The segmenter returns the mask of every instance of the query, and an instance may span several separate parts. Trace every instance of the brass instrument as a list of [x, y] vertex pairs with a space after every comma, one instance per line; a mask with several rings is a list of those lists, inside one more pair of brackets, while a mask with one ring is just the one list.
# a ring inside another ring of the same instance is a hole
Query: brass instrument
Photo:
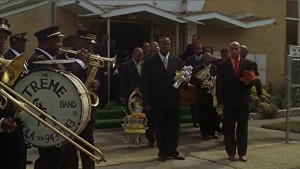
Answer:
[[[117, 60], [116, 56], [113, 58], [108, 58], [99, 56], [101, 55], [95, 54], [91, 54], [90, 56], [90, 60], [89, 65], [91, 65], [99, 67], [103, 67], [105, 66], [105, 62], [112, 63], [113, 65], [113, 67], [116, 63], [116, 58]], [[75, 54], [75, 56], [78, 52], [73, 50], [69, 50], [61, 49], [60, 47], [60, 51], [68, 53]], [[71, 58], [66, 58], [69, 59]]]
[[[16, 92], [9, 87], [14, 84], [20, 73], [19, 72], [23, 70], [23, 66], [25, 59], [17, 57], [11, 61], [3, 59], [0, 59], [0, 69], [4, 74], [0, 83], [0, 94], [8, 100], [14, 104], [20, 109], [27, 113], [50, 129], [63, 138], [72, 144], [78, 149], [88, 155], [94, 162], [99, 163], [102, 161], [106, 161], [102, 152], [98, 149], [83, 139], [59, 122], [43, 111], [37, 107], [32, 103]], [[60, 127], [63, 132], [69, 134], [74, 138], [86, 146], [101, 157], [98, 157], [92, 153], [88, 151], [74, 141], [45, 121], [33, 112], [28, 109], [28, 106], [36, 111], [48, 119], [56, 125]], [[4, 75], [7, 74], [7, 76]]]
[[[109, 58], [101, 57], [101, 56], [97, 54], [93, 54], [90, 56], [90, 60], [89, 65], [93, 66], [92, 67], [91, 71], [88, 76], [86, 81], [85, 84], [88, 90], [89, 91], [90, 91], [91, 102], [92, 106], [97, 106], [99, 103], [99, 98], [95, 92], [91, 91], [91, 87], [93, 82], [94, 82], [96, 74], [97, 74], [99, 66], [100, 67], [104, 67], [105, 62], [112, 63], [114, 67], [114, 65], [116, 62], [116, 56], [113, 58]], [[68, 53], [75, 54], [75, 55], [79, 52], [72, 50], [67, 50], [61, 49], [59, 50]]]
[[195, 77], [202, 81], [201, 87], [204, 88], [208, 88], [212, 87], [213, 84], [211, 80], [210, 67], [211, 66], [208, 66], [198, 72], [197, 73], [195, 76], [197, 76]]
[[187, 81], [188, 81], [192, 73], [193, 67], [191, 66], [184, 66], [181, 70], [176, 72], [176, 75], [173, 80], [176, 82], [173, 85], [174, 88], [178, 89], [178, 88], [182, 82]]

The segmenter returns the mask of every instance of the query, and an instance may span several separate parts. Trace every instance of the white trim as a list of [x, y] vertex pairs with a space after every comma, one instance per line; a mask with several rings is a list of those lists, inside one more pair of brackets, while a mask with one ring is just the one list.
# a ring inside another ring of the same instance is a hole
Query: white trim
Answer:
[[100, 14], [105, 12], [102, 8], [86, 0], [81, 0], [77, 2], [76, 0], [57, 0], [56, 5], [57, 7], [61, 7], [69, 5], [76, 4], [92, 12], [92, 13], [96, 13]]
[[[2, 11], [4, 9], [8, 12], [0, 12], [0, 17], [4, 17], [12, 15], [29, 10], [42, 6], [48, 4], [48, 1], [27, 1], [25, 0], [21, 1], [21, 0], [14, 3], [8, 3], [0, 6], [0, 11]], [[29, 4], [31, 5], [28, 5]]]
[[297, 21], [299, 21], [300, 19], [298, 18], [286, 17], [286, 20]]
[[183, 15], [182, 17], [192, 22], [201, 21], [211, 19], [218, 19], [225, 22], [238, 26], [244, 28], [250, 28], [267, 25], [269, 24], [273, 24], [275, 23], [275, 19], [266, 19], [257, 21], [249, 22], [243, 22], [239, 20], [232, 17], [221, 14], [217, 12], [210, 12], [212, 13], [200, 14], [185, 16]]
[[117, 9], [113, 9], [103, 14], [98, 14], [84, 15], [80, 15], [81, 17], [86, 16], [93, 16], [97, 15], [102, 17], [104, 18], [108, 18], [122, 15], [139, 12], [148, 12], [174, 21], [180, 23], [185, 23], [186, 21], [177, 17], [179, 16], [171, 13], [146, 4], [140, 4], [142, 5], [138, 5], [130, 6], [126, 7]]

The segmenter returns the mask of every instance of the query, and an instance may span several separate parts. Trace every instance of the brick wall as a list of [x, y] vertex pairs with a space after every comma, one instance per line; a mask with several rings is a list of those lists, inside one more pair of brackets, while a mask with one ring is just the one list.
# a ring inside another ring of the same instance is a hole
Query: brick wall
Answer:
[[267, 54], [267, 60], [266, 64], [267, 68], [267, 78], [266, 76], [267, 84], [271, 83], [278, 86], [282, 84], [284, 71], [284, 53], [286, 42], [286, 4], [285, 0], [279, 0], [275, 1], [271, 0], [222, 0], [207, 0], [203, 8], [203, 11], [217, 11], [227, 15], [234, 16], [246, 12], [252, 13], [255, 16], [275, 18], [276, 22], [276, 25], [271, 25], [247, 29], [240, 28], [232, 29], [221, 29], [210, 27], [209, 25], [203, 26], [199, 26], [198, 32], [201, 36], [202, 43], [213, 47], [215, 51], [220, 51], [221, 48], [228, 47], [228, 44], [232, 41], [237, 41], [249, 47], [249, 53]]

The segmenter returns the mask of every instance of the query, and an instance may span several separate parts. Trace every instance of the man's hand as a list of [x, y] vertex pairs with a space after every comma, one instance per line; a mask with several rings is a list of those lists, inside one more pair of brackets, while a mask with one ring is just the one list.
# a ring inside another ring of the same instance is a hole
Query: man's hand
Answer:
[[16, 127], [17, 126], [16, 121], [15, 123], [11, 117], [8, 117], [4, 119], [1, 124], [1, 129], [2, 127], [3, 131], [10, 133], [12, 133]]
[[100, 84], [100, 82], [99, 81], [95, 79], [90, 85], [90, 87], [91, 91], [95, 91], [99, 88]]

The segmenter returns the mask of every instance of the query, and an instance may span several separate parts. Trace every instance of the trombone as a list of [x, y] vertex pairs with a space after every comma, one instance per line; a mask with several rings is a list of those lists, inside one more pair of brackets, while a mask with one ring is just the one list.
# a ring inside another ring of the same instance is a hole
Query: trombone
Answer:
[[[0, 57], [0, 71], [2, 71], [4, 75], [7, 74], [7, 76], [2, 76], [2, 80], [0, 82], [0, 95], [1, 95], [12, 102], [21, 109], [26, 112], [34, 118], [56, 133], [63, 138], [72, 144], [78, 149], [88, 155], [94, 162], [99, 163], [102, 161], [106, 162], [106, 161], [102, 152], [94, 146], [89, 143], [83, 139], [75, 133], [63, 125], [46, 113], [37, 107], [25, 98], [16, 92], [8, 86], [5, 84], [13, 84], [17, 78], [15, 78], [19, 73], [20, 69], [12, 69], [11, 65], [13, 65], [17, 63], [15, 62], [19, 63], [23, 56], [22, 55], [15, 58], [15, 59], [11, 61], [7, 61], [6, 59], [1, 59]], [[33, 109], [47, 118], [56, 125], [72, 136], [80, 142], [87, 146], [89, 148], [94, 151], [94, 153], [98, 155], [98, 156], [95, 155], [85, 149], [74, 141], [46, 122], [33, 112], [29, 110], [25, 105], [24, 107], [24, 103], [31, 107]], [[23, 64], [21, 64], [21, 69], [23, 69]], [[17, 99], [21, 100], [22, 102], [18, 101]], [[4, 105], [0, 105], [1, 108]], [[14, 95], [16, 98], [12, 97]], [[7, 90], [8, 92], [4, 91]]]
[[[117, 59], [115, 55], [113, 58], [111, 58], [101, 57], [101, 56], [97, 54], [94, 54], [90, 55], [90, 62], [87, 64], [93, 65], [91, 66], [104, 67], [105, 63], [106, 62], [111, 63], [113, 64], [113, 68], [116, 63], [116, 59]], [[60, 51], [68, 53], [75, 54], [75, 55], [79, 53], [78, 52], [73, 50], [67, 50], [60, 48]], [[71, 59], [67, 56], [66, 57], [67, 59]]]

